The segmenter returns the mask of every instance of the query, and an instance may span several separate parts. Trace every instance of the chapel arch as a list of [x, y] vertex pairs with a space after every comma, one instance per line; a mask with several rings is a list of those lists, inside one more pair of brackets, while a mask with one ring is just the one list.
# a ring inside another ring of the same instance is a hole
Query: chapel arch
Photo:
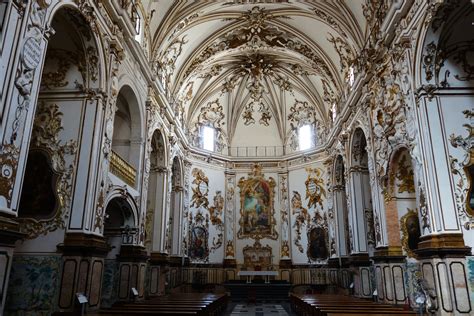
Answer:
[[[62, 225], [48, 225], [47, 222], [53, 220], [57, 223], [66, 222], [65, 215], [79, 211], [84, 213], [88, 182], [94, 158], [90, 155], [94, 142], [95, 117], [100, 109], [96, 102], [92, 102], [87, 91], [101, 87], [103, 75], [101, 50], [89, 24], [79, 11], [71, 6], [63, 5], [54, 12], [51, 19], [51, 28], [56, 30], [49, 40], [43, 65], [38, 98], [34, 114], [25, 172], [23, 180], [18, 213], [20, 219], [29, 222], [33, 221], [34, 225], [27, 225], [23, 227], [38, 227], [33, 230], [26, 229], [29, 238], [33, 238], [57, 229]], [[71, 222], [69, 227], [75, 227], [77, 223]], [[82, 218], [76, 218], [82, 222]]]
[[105, 209], [104, 226], [103, 236], [109, 250], [104, 260], [104, 273], [102, 278], [101, 303], [101, 307], [109, 307], [118, 300], [128, 299], [130, 287], [135, 286], [130, 284], [131, 266], [126, 262], [122, 264], [120, 257], [124, 252], [127, 253], [126, 248], [137, 244], [139, 238], [138, 234], [139, 230], [137, 224], [137, 216], [136, 208], [131, 197], [121, 192], [114, 192]]
[[[113, 153], [112, 164], [112, 172], [128, 184], [135, 187], [139, 178], [138, 174], [141, 166], [141, 155], [143, 146], [142, 125], [140, 106], [136, 95], [130, 86], [124, 85], [120, 90], [117, 97], [116, 110], [114, 120], [114, 129], [112, 141], [112, 149]], [[128, 172], [121, 172], [120, 164], [125, 165]]]
[[474, 39], [474, 33], [464, 31], [471, 28], [474, 17], [474, 10], [472, 10], [472, 2], [468, 0], [461, 0], [441, 4], [433, 16], [429, 17], [430, 22], [425, 24], [420, 33], [420, 39], [416, 53], [416, 84], [429, 84], [441, 89], [446, 88], [472, 88], [474, 85], [474, 77], [471, 67], [468, 67], [474, 63], [471, 44]]
[[386, 182], [385, 206], [387, 223], [391, 226], [388, 230], [388, 245], [393, 249], [401, 248], [403, 253], [411, 257], [415, 256], [414, 252], [417, 248], [421, 233], [416, 196], [415, 187], [414, 174], [412, 160], [409, 150], [405, 146], [395, 151], [390, 162], [387, 183]]
[[138, 228], [137, 228], [135, 215], [132, 207], [126, 198], [119, 196], [111, 199], [107, 205], [105, 213], [104, 228], [104, 234], [110, 250], [107, 256], [108, 259], [115, 259], [118, 254], [119, 256], [122, 245], [131, 245], [136, 244]]

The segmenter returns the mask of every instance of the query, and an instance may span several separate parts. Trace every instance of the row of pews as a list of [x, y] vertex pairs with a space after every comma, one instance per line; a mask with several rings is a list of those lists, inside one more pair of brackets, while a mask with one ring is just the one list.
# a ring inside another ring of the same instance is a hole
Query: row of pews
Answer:
[[162, 315], [185, 316], [191, 315], [204, 316], [216, 316], [221, 314], [226, 310], [227, 304], [227, 296], [223, 294], [179, 293], [177, 294], [172, 294], [142, 301], [131, 303], [117, 303], [110, 309], [104, 309], [97, 313], [88, 315], [106, 316], [137, 315]]
[[302, 316], [350, 316], [358, 315], [385, 316], [416, 315], [416, 313], [412, 311], [406, 311], [401, 307], [373, 302], [368, 300], [360, 299], [351, 296], [339, 295], [315, 294], [305, 294], [301, 295], [297, 294], [290, 294], [290, 299], [291, 307], [296, 314]]

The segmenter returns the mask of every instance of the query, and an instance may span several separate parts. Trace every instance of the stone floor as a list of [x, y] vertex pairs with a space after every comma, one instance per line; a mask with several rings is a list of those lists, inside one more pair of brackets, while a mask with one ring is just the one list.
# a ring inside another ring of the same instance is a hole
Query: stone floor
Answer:
[[288, 316], [290, 315], [287, 311], [281, 304], [275, 303], [259, 303], [253, 304], [241, 303], [237, 303], [233, 308], [228, 315], [232, 316], [243, 315], [255, 316], [274, 315], [283, 315]]

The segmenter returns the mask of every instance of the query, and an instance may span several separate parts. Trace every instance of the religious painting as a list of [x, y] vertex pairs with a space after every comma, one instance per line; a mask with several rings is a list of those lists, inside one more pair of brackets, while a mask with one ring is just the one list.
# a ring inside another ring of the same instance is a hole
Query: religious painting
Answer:
[[400, 225], [402, 232], [402, 245], [408, 256], [412, 257], [416, 257], [414, 251], [418, 248], [418, 244], [420, 241], [421, 232], [420, 227], [418, 215], [416, 211], [408, 208], [408, 212], [400, 220]]
[[205, 247], [207, 232], [204, 228], [200, 227], [195, 227], [191, 232], [190, 253], [190, 257], [198, 259], [205, 259], [206, 255], [206, 247]]
[[315, 261], [319, 260], [323, 260], [328, 257], [328, 253], [326, 235], [326, 231], [321, 227], [315, 227], [309, 231], [308, 236], [309, 236], [308, 241], [308, 245], [309, 243], [307, 254], [310, 259]]
[[248, 245], [243, 248], [244, 261], [244, 265], [247, 269], [258, 270], [268, 270], [272, 265], [272, 248], [268, 245], [264, 247], [260, 244], [259, 240], [256, 240], [253, 246], [248, 246]]
[[54, 188], [56, 187], [57, 178], [51, 166], [51, 159], [44, 151], [36, 150], [31, 150], [28, 157], [23, 188], [20, 201], [19, 216], [24, 217], [29, 217], [37, 219], [47, 218], [53, 216], [57, 208], [57, 200]]
[[310, 263], [313, 261], [320, 262], [318, 261], [326, 260], [329, 256], [329, 251], [328, 222], [326, 213], [321, 214], [319, 211], [316, 211], [309, 224], [307, 230], [307, 235], [308, 245], [307, 252], [308, 262]]
[[274, 217], [274, 188], [276, 184], [273, 178], [265, 179], [260, 167], [257, 163], [254, 167], [252, 172], [247, 179], [241, 178], [238, 185], [240, 190], [241, 203], [238, 238], [250, 238], [259, 239], [263, 238], [278, 239], [278, 234], [275, 228], [276, 221]]
[[204, 217], [202, 213], [198, 212], [193, 219], [193, 213], [189, 213], [189, 238], [188, 255], [192, 262], [207, 262], [209, 257], [209, 249], [208, 245], [209, 233], [209, 218], [208, 214]]

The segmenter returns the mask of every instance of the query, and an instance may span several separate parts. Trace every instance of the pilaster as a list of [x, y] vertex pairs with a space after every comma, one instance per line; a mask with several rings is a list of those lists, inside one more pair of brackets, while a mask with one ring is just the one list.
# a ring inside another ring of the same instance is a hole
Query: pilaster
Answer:
[[[13, 40], [18, 43], [19, 52], [11, 51], [12, 55], [7, 56], [8, 50], [2, 53], [2, 60], [8, 61], [8, 66], [2, 64], [2, 70], [8, 71], [2, 81], [6, 84], [2, 86], [1, 101], [2, 107], [0, 113], [4, 113], [0, 119], [0, 165], [2, 165], [0, 176], [0, 212], [7, 214], [16, 215], [21, 193], [21, 187], [26, 161], [33, 122], [41, 76], [41, 71], [50, 34], [49, 26], [46, 25], [46, 15], [49, 5], [44, 2], [31, 1], [26, 4], [12, 4], [12, 13], [6, 23], [6, 28], [16, 27], [17, 32]], [[3, 105], [8, 105], [8, 109], [3, 112]], [[19, 21], [22, 16], [23, 21]]]
[[235, 206], [236, 204], [235, 198], [236, 182], [236, 176], [235, 172], [225, 171], [225, 212], [224, 216], [225, 234], [225, 241], [224, 266], [227, 267], [232, 268], [236, 267], [235, 250], [236, 245], [235, 240], [235, 234], [236, 212]]
[[433, 305], [437, 315], [454, 314], [469, 314], [473, 312], [472, 299], [472, 293], [469, 292], [467, 272], [466, 255], [471, 254], [471, 248], [465, 246], [462, 234], [442, 234], [436, 235], [422, 236], [418, 248], [415, 252], [419, 258], [423, 278], [426, 283], [426, 291], [433, 293]]
[[24, 234], [20, 233], [19, 224], [15, 221], [11, 219], [6, 217], [0, 216], [0, 227], [3, 229], [0, 229], [0, 280], [4, 280], [0, 285], [0, 314], [2, 314], [5, 303], [7, 292], [9, 280], [10, 272], [12, 265], [13, 256], [15, 247], [15, 242], [20, 239], [24, 237]]
[[80, 311], [80, 307], [76, 302], [76, 293], [83, 293], [88, 299], [88, 303], [86, 309], [90, 311], [97, 310], [101, 307], [102, 284], [104, 271], [104, 259], [109, 249], [103, 237], [88, 234], [78, 233], [68, 233], [65, 238], [64, 243], [59, 245], [58, 249], [63, 255], [63, 260], [61, 276], [61, 289], [58, 304], [60, 312], [67, 312]]

